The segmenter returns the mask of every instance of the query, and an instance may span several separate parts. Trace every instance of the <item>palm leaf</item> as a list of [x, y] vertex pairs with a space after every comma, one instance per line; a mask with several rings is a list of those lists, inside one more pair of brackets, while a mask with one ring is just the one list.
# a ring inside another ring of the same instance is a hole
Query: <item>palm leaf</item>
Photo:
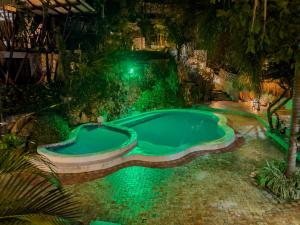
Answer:
[[26, 224], [45, 225], [77, 224], [77, 220], [81, 214], [81, 211], [78, 203], [70, 193], [62, 187], [50, 161], [40, 155], [28, 152], [23, 148], [19, 148], [13, 145], [5, 149], [0, 149], [0, 224]]
[[[19, 149], [0, 150], [1, 157], [0, 158], [0, 174], [7, 173], [14, 173], [19, 172], [39, 175], [40, 176], [57, 185], [61, 185], [60, 184], [59, 180], [55, 172], [53, 164], [46, 158], [44, 156], [27, 152], [22, 148], [17, 148]], [[44, 172], [48, 170], [50, 172]]]
[[74, 201], [74, 196], [63, 189], [57, 187], [48, 182], [46, 179], [42, 178], [38, 175], [32, 174], [32, 175], [21, 173], [0, 174], [0, 224], [53, 224], [57, 225], [64, 224], [78, 224], [77, 219], [81, 216], [81, 212], [78, 201]]

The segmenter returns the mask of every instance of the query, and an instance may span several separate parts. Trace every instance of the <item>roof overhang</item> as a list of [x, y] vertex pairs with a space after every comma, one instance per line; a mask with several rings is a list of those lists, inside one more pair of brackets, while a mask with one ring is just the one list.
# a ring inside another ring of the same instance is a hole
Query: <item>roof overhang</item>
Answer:
[[23, 0], [35, 14], [37, 14], [42, 15], [47, 9], [47, 13], [51, 15], [62, 15], [72, 13], [78, 14], [95, 13], [95, 9], [85, 2], [85, 0]]

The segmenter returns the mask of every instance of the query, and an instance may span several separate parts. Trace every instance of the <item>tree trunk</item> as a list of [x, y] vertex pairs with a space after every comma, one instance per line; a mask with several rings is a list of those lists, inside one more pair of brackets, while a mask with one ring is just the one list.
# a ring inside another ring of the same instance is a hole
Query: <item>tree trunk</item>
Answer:
[[286, 88], [283, 93], [273, 102], [272, 101], [268, 107], [267, 112], [267, 116], [270, 129], [271, 132], [274, 132], [274, 129], [272, 117], [274, 113], [275, 112], [277, 111], [272, 109], [272, 108], [283, 99], [286, 94], [287, 94], [288, 90]]
[[181, 45], [177, 44], [176, 46], [177, 54], [177, 60], [179, 63], [181, 55], [181, 54], [180, 50], [181, 52]]
[[291, 119], [290, 134], [288, 156], [286, 175], [287, 177], [291, 177], [294, 172], [295, 172], [296, 167], [297, 145], [297, 135], [299, 135], [300, 115], [300, 54], [299, 49], [296, 55], [295, 75], [294, 79], [293, 98], [293, 106]]

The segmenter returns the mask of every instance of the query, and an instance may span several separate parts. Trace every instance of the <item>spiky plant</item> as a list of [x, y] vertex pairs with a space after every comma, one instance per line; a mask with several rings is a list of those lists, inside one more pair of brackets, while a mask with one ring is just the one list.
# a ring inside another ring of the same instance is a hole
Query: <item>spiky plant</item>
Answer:
[[256, 176], [257, 181], [260, 186], [266, 188], [280, 198], [285, 200], [300, 199], [300, 171], [298, 170], [290, 177], [286, 177], [284, 173], [287, 166], [286, 162], [282, 161], [272, 161], [266, 163], [266, 165], [259, 170]]
[[[21, 147], [13, 146], [9, 148], [4, 148], [0, 149], [0, 224], [16, 224], [21, 225], [25, 224], [44, 225], [53, 224], [57, 225], [70, 224], [79, 224], [78, 220], [81, 214], [81, 211], [78, 202], [74, 200], [74, 196], [62, 187], [49, 161], [41, 156], [36, 154], [28, 153]], [[49, 168], [50, 173], [42, 171], [45, 167]]]

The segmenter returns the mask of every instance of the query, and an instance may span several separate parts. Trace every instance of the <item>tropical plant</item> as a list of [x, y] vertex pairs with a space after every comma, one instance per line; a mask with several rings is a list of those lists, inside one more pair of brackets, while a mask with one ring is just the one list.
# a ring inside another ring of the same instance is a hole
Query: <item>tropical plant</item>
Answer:
[[195, 18], [191, 16], [190, 11], [186, 10], [185, 11], [182, 4], [181, 7], [177, 7], [173, 9], [172, 8], [171, 14], [166, 17], [165, 22], [164, 22], [167, 28], [168, 32], [169, 41], [175, 43], [177, 51], [177, 60], [181, 59], [180, 58], [181, 49], [183, 45], [191, 41], [197, 37], [195, 35], [194, 37], [195, 31], [194, 27], [195, 28], [191, 23], [192, 21], [193, 23]]
[[80, 213], [78, 204], [74, 204], [73, 197], [69, 193], [54, 186], [45, 180], [39, 180], [39, 176], [33, 175], [22, 176], [25, 174], [19, 173], [15, 173], [13, 174], [1, 174], [0, 181], [1, 179], [0, 188], [0, 224], [27, 224], [37, 225], [52, 224], [78, 224], [75, 219], [77, 219]]
[[179, 84], [177, 74], [177, 68], [174, 60], [170, 59], [168, 63], [164, 63], [162, 60], [160, 63], [150, 63], [146, 65], [144, 71], [144, 75], [140, 79], [139, 83], [140, 91], [140, 96], [136, 100], [133, 105], [134, 108], [139, 111], [144, 111], [162, 108], [178, 106], [180, 105], [180, 97], [178, 96], [179, 88]]
[[299, 139], [298, 141], [300, 130], [300, 53], [298, 49], [296, 60], [294, 83], [293, 92], [293, 103], [292, 114], [290, 130], [289, 148], [288, 151], [288, 164], [286, 172], [286, 175], [290, 178], [296, 169], [296, 161], [297, 153], [299, 146]]
[[68, 137], [70, 132], [70, 128], [67, 121], [61, 116], [52, 112], [48, 114], [43, 116], [40, 120], [44, 120], [42, 121], [49, 126], [49, 128], [53, 130], [59, 135], [60, 139], [60, 140], [64, 140]]
[[[231, 55], [227, 63], [231, 64], [235, 68], [240, 68], [237, 72], [241, 71], [251, 76], [251, 80], [256, 86], [259, 93], [261, 81], [267, 74], [269, 77], [283, 78], [285, 80], [292, 80], [294, 70], [295, 70], [294, 85], [295, 88], [293, 97], [293, 101], [298, 101], [299, 92], [299, 66], [295, 65], [299, 63], [299, 45], [300, 41], [299, 30], [300, 15], [299, 17], [300, 4], [292, 1], [285, 0], [271, 1], [248, 0], [244, 1], [231, 1], [230, 7], [226, 7], [218, 10], [218, 15], [227, 19], [223, 26], [224, 33], [229, 40], [227, 48], [232, 51], [228, 51]], [[294, 106], [291, 127], [291, 132], [288, 159], [288, 165], [286, 173], [287, 176], [292, 176], [296, 167], [296, 135], [299, 130], [299, 118], [300, 104]], [[273, 108], [269, 114], [269, 122], [272, 129], [272, 115], [274, 112]], [[287, 64], [288, 68], [283, 71], [280, 69], [282, 64]], [[277, 72], [273, 71], [269, 74], [270, 65], [278, 70]], [[225, 2], [221, 0], [213, 2]], [[278, 77], [278, 72], [279, 70], [281, 75]], [[270, 104], [271, 108], [275, 104]]]
[[[62, 187], [54, 171], [50, 162], [45, 158], [36, 154], [26, 152], [15, 140], [17, 138], [9, 138], [5, 137], [0, 140], [10, 148], [0, 148], [0, 159], [0, 224], [30, 224], [34, 225], [45, 224], [53, 224], [57, 225], [70, 224], [79, 224], [78, 220], [81, 214], [78, 202], [74, 200], [74, 196]], [[48, 168], [49, 172], [43, 172]]]
[[160, 81], [156, 83], [152, 89], [149, 89], [142, 92], [140, 96], [135, 103], [134, 106], [138, 111], [144, 111], [151, 110], [155, 109], [160, 108], [166, 105], [167, 100], [165, 83], [164, 83], [161, 81]]
[[117, 118], [121, 115], [127, 114], [135, 110], [143, 111], [159, 107], [166, 107], [175, 104], [178, 96], [179, 86], [177, 76], [177, 69], [175, 61], [166, 54], [160, 52], [142, 51], [138, 52], [126, 51], [117, 51], [115, 52], [107, 52], [106, 54], [90, 55], [87, 54], [82, 62], [77, 64], [76, 69], [73, 73], [68, 85], [69, 95], [72, 99], [70, 106], [71, 111], [76, 113], [83, 112], [91, 118], [99, 115], [99, 112], [105, 112], [108, 120]]
[[298, 170], [293, 173], [291, 177], [285, 177], [285, 171], [288, 164], [284, 161], [278, 161], [272, 160], [274, 161], [268, 162], [259, 170], [256, 175], [256, 179], [259, 185], [260, 186], [266, 188], [280, 198], [285, 200], [298, 199], [300, 198], [300, 171]]
[[14, 135], [10, 134], [6, 134], [2, 136], [0, 140], [0, 150], [8, 150], [15, 147], [20, 144], [23, 143]]

